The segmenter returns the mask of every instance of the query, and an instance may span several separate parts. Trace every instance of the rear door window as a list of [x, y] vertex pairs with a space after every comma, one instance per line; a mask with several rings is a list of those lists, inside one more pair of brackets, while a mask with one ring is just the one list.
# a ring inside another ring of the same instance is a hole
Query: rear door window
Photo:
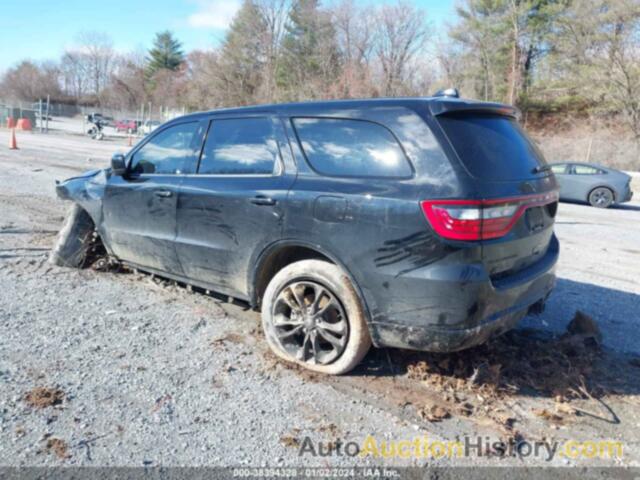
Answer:
[[369, 121], [347, 119], [298, 117], [292, 120], [304, 153], [312, 168], [321, 174], [330, 176], [351, 177], [380, 177], [403, 178], [410, 177], [413, 172], [408, 160], [394, 135], [384, 126]]
[[174, 174], [189, 173], [195, 164], [196, 154], [198, 143], [198, 122], [189, 122], [168, 127], [155, 135], [134, 154], [131, 161], [130, 174]]
[[438, 120], [455, 151], [468, 170], [474, 177], [485, 180], [506, 181], [527, 179], [535, 176], [534, 169], [546, 163], [541, 152], [513, 118], [499, 115], [468, 114], [460, 115], [439, 115]]
[[271, 118], [247, 118], [212, 120], [204, 147], [198, 174], [242, 174], [246, 175], [257, 174], [274, 174], [277, 165], [278, 149]]

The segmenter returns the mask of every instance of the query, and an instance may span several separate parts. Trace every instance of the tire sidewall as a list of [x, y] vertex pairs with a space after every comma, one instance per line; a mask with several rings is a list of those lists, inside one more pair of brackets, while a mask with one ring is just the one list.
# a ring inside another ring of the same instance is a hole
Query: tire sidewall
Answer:
[[56, 265], [65, 267], [78, 268], [82, 267], [86, 258], [88, 251], [91, 245], [90, 238], [94, 230], [94, 226], [90, 216], [78, 204], [72, 204], [68, 212], [50, 255], [50, 262]]
[[[348, 276], [336, 265], [320, 260], [304, 260], [289, 265], [277, 273], [269, 283], [264, 294], [261, 308], [263, 329], [268, 343], [274, 353], [285, 361], [297, 364], [313, 371], [329, 374], [340, 374], [345, 373], [354, 368], [362, 359], [371, 345], [368, 327], [365, 318], [364, 310]], [[336, 361], [327, 365], [316, 365], [303, 362], [291, 357], [288, 353], [281, 348], [275, 335], [271, 320], [271, 314], [275, 300], [280, 291], [291, 282], [306, 280], [317, 282], [330, 289], [341, 303], [348, 319], [349, 329], [347, 344], [343, 353]]]

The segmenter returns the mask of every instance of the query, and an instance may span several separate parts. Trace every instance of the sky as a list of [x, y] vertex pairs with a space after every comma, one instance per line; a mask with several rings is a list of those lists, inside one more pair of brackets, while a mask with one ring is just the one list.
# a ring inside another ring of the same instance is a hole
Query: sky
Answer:
[[[240, 0], [63, 0], [2, 0], [0, 7], [0, 72], [12, 67], [24, 59], [39, 61], [51, 59], [58, 60], [66, 48], [72, 48], [80, 32], [97, 31], [106, 33], [112, 38], [116, 50], [122, 53], [148, 49], [156, 32], [169, 29], [174, 32], [187, 51], [195, 49], [209, 49], [220, 43], [229, 24], [240, 4]], [[453, 0], [412, 0], [415, 4], [425, 10], [432, 25], [436, 26], [451, 19], [453, 12]], [[371, 0], [355, 0], [361, 2], [375, 3]]]

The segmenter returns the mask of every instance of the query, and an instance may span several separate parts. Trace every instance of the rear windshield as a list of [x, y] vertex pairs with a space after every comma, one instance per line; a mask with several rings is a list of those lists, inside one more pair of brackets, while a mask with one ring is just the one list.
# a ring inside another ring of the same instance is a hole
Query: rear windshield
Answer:
[[546, 163], [540, 151], [519, 126], [516, 120], [510, 117], [494, 115], [444, 115], [437, 118], [456, 152], [466, 167], [473, 176], [480, 179], [502, 181], [527, 179], [535, 176], [534, 169]]

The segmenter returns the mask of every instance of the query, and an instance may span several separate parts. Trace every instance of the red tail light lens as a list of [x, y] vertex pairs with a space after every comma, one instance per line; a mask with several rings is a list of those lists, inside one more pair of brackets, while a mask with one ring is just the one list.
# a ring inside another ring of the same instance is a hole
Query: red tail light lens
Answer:
[[427, 219], [435, 231], [444, 238], [456, 240], [478, 241], [502, 237], [507, 234], [528, 208], [550, 204], [558, 200], [558, 193], [554, 191], [549, 193], [496, 199], [480, 200], [426, 200], [421, 202], [422, 209]]

